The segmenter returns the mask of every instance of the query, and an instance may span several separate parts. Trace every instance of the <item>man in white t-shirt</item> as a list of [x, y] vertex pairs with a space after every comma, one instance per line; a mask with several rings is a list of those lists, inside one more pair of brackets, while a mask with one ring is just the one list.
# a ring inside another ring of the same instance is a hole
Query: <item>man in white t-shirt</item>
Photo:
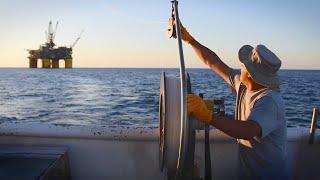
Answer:
[[225, 133], [237, 139], [239, 146], [239, 179], [288, 179], [288, 175], [286, 163], [287, 146], [286, 131], [286, 124], [283, 100], [280, 94], [279, 89], [280, 82], [277, 72], [281, 65], [281, 61], [276, 55], [263, 45], [259, 45], [254, 48], [248, 45], [241, 47], [239, 51], [239, 59], [242, 64], [240, 73], [224, 64], [215, 53], [201, 44], [192, 37], [184, 27], [182, 27], [182, 39], [192, 47], [200, 59], [227, 82], [237, 97], [235, 114], [235, 118], [233, 119], [216, 115], [210, 110], [206, 106], [204, 101], [198, 96], [194, 94], [188, 94], [188, 113], [200, 121], [214, 126]]

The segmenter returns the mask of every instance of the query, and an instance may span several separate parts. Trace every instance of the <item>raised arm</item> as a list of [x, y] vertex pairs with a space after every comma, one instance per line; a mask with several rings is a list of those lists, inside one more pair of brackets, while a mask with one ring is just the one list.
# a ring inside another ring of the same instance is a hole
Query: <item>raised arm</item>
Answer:
[[186, 29], [182, 26], [181, 32], [182, 34], [182, 38], [186, 43], [190, 44], [193, 49], [202, 62], [203, 62], [207, 65], [220, 76], [227, 82], [228, 82], [229, 75], [231, 68], [224, 63], [215, 53], [208, 48], [201, 44], [190, 35]]

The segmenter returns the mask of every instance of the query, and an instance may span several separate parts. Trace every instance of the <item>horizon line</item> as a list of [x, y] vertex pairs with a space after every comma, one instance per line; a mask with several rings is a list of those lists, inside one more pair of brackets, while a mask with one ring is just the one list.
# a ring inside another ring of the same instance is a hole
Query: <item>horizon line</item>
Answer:
[[[70, 69], [179, 69], [179, 67], [74, 67]], [[45, 68], [40, 68], [42, 67], [37, 68], [21, 67], [0, 67], [0, 69], [34, 69], [47, 69]], [[307, 69], [309, 68], [303, 69], [287, 68], [279, 69], [280, 70], [306, 70], [315, 71], [320, 70], [320, 69]], [[185, 69], [206, 69], [210, 70], [210, 68], [208, 67], [188, 67]], [[56, 68], [59, 69], [67, 69], [65, 68]], [[232, 68], [235, 69], [241, 69], [239, 68]], [[47, 68], [50, 69], [54, 69], [52, 68]]]

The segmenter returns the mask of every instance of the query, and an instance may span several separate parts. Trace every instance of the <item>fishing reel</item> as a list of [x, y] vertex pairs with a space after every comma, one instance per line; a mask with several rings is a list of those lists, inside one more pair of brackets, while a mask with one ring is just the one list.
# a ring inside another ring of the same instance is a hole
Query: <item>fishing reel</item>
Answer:
[[[160, 85], [159, 106], [159, 167], [162, 172], [166, 171], [168, 179], [197, 179], [196, 177], [201, 174], [195, 174], [194, 159], [196, 138], [195, 140], [196, 130], [204, 130], [205, 132], [205, 173], [205, 179], [212, 179], [211, 170], [210, 144], [209, 141], [209, 125], [206, 125], [192, 118], [187, 116], [183, 119], [181, 119], [183, 110], [187, 110], [187, 106], [181, 103], [182, 98], [181, 79], [175, 76], [168, 76], [163, 72], [161, 75]], [[205, 100], [214, 113], [218, 113], [220, 116], [224, 114], [224, 99], [216, 99], [214, 100]], [[186, 78], [187, 92], [191, 94], [191, 88], [190, 77], [187, 73]], [[199, 96], [203, 98], [202, 94]]]
[[[172, 13], [169, 19], [168, 24], [167, 34], [169, 38], [177, 38], [179, 47], [180, 63], [180, 77], [172, 76], [168, 76], [164, 73], [162, 73], [160, 83], [159, 110], [159, 162], [160, 170], [167, 173], [168, 179], [182, 180], [187, 180], [200, 179], [200, 174], [194, 173], [195, 169], [194, 163], [195, 145], [195, 140], [196, 130], [205, 130], [205, 179], [207, 180], [212, 179], [211, 172], [210, 147], [209, 138], [209, 126], [189, 117], [187, 113], [187, 94], [191, 92], [190, 76], [185, 71], [180, 25], [176, 0], [172, 1], [172, 2]], [[213, 108], [213, 101], [211, 104], [211, 108]]]
[[[195, 144], [195, 131], [191, 124], [188, 117], [182, 119], [181, 116], [183, 112], [183, 108], [187, 106], [180, 103], [182, 99], [181, 92], [181, 84], [180, 78], [173, 76], [168, 76], [164, 73], [162, 73], [160, 83], [159, 110], [159, 128], [160, 132], [159, 143], [159, 163], [161, 171], [167, 171], [168, 179], [188, 179], [193, 176], [193, 159]], [[189, 84], [190, 86], [190, 80], [189, 76], [187, 76]]]
[[159, 107], [159, 164], [161, 172], [166, 171], [168, 179], [193, 179], [194, 163], [195, 137], [195, 128], [191, 125], [193, 121], [189, 120], [187, 113], [187, 93], [191, 93], [191, 85], [189, 76], [186, 74], [185, 70], [180, 27], [177, 7], [178, 3], [174, 0], [172, 3], [172, 13], [168, 23], [167, 35], [170, 37], [177, 37], [179, 47], [180, 63], [180, 78], [165, 75], [165, 72], [161, 76], [160, 86]]

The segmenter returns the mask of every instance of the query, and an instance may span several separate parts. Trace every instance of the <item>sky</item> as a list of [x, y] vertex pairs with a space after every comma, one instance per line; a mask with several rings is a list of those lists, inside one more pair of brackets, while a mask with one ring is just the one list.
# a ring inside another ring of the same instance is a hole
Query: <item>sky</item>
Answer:
[[[57, 0], [53, 1], [41, 0], [0, 0], [0, 67], [28, 67], [28, 53], [25, 49], [36, 49], [45, 42], [45, 32], [51, 19], [53, 22], [60, 21], [55, 41], [58, 46], [70, 46], [75, 40], [81, 31], [84, 30], [82, 37], [73, 50], [74, 67], [119, 67], [170, 68], [179, 66], [178, 46], [177, 41], [166, 37], [167, 21], [171, 14], [171, 5], [170, 0], [110, 0], [106, 1], [98, 0]], [[320, 69], [320, 59], [318, 55], [320, 51], [320, 22], [320, 1], [270, 0], [266, 1], [256, 0], [179, 0], [179, 7], [180, 18], [183, 24], [197, 40], [215, 52], [225, 63], [234, 68], [240, 67], [237, 54], [240, 47], [246, 44], [252, 45], [263, 44], [273, 51], [282, 61], [282, 69]], [[205, 68], [206, 66], [200, 62], [193, 52], [192, 48], [184, 44], [186, 66], [190, 68]]]

